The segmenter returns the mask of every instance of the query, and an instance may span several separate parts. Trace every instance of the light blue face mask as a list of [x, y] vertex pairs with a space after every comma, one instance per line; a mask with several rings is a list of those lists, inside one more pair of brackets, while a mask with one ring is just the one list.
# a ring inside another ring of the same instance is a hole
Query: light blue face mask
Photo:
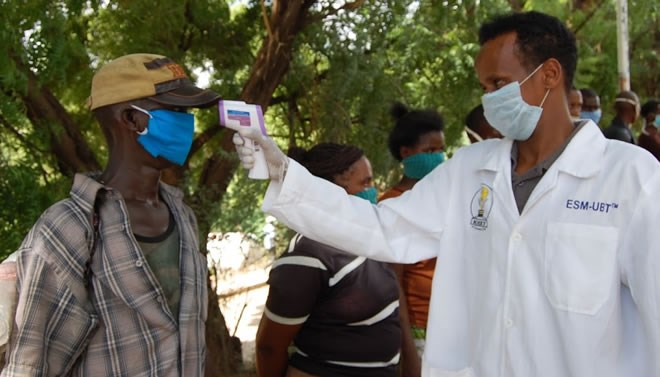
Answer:
[[145, 149], [149, 154], [156, 158], [162, 157], [173, 163], [182, 166], [185, 162], [193, 142], [194, 132], [194, 115], [192, 114], [162, 109], [148, 111], [132, 104], [133, 108], [146, 114], [150, 117], [148, 125], [144, 131], [140, 132], [137, 140]]
[[657, 128], [660, 128], [660, 114], [657, 114], [654, 121], [653, 125]]
[[539, 106], [528, 105], [522, 98], [520, 87], [525, 82], [537, 72], [544, 65], [541, 64], [521, 82], [514, 81], [493, 92], [482, 95], [482, 102], [484, 109], [484, 116], [489, 123], [505, 137], [515, 140], [527, 140], [532, 134], [540, 118], [542, 111], [542, 107], [550, 91], [549, 88]]
[[582, 111], [580, 115], [581, 119], [587, 119], [592, 120], [595, 124], [596, 122], [597, 125], [600, 120], [602, 115], [602, 110], [600, 109], [596, 109], [598, 110], [590, 111]]
[[375, 188], [374, 187], [370, 187], [366, 189], [355, 194], [354, 195], [361, 198], [369, 201], [373, 204], [377, 204], [377, 192]]
[[404, 158], [402, 161], [404, 169], [404, 176], [415, 179], [421, 179], [432, 171], [432, 170], [445, 161], [445, 152], [438, 152], [436, 153], [420, 153]]

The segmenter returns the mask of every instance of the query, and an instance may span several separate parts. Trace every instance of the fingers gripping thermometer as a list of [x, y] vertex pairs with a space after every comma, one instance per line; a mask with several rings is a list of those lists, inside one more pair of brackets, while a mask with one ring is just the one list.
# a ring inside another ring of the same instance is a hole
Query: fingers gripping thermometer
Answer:
[[[257, 129], [265, 136], [267, 136], [261, 105], [247, 104], [241, 101], [234, 101], [220, 100], [218, 106], [219, 112], [220, 124], [228, 128], [238, 131], [243, 127], [251, 127]], [[246, 146], [251, 147], [254, 152], [254, 165], [249, 172], [248, 177], [252, 179], [269, 179], [268, 167], [266, 161], [263, 150], [259, 144], [255, 141], [250, 139], [244, 138], [246, 142]]]

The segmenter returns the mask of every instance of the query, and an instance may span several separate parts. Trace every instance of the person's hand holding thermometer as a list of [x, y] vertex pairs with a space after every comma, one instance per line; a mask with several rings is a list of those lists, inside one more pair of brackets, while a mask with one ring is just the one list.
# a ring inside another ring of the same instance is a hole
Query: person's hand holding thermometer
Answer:
[[220, 124], [237, 132], [232, 138], [242, 164], [249, 172], [248, 177], [254, 179], [271, 179], [277, 181], [281, 181], [288, 165], [288, 159], [267, 134], [261, 106], [238, 101], [220, 100], [218, 105]]

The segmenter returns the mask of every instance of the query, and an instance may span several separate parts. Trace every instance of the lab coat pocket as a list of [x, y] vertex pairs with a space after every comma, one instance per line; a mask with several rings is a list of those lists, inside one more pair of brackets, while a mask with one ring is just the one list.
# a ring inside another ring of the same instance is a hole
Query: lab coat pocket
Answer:
[[612, 227], [582, 224], [556, 223], [549, 223], [545, 243], [545, 289], [547, 297], [555, 308], [571, 312], [590, 315], [596, 314], [609, 298], [613, 290], [613, 281], [616, 271], [616, 251], [618, 240], [618, 230]]
[[460, 370], [456, 371], [441, 370], [436, 368], [428, 368], [428, 374], [424, 373], [423, 374], [424, 377], [476, 377], [474, 373], [473, 369], [468, 367]]

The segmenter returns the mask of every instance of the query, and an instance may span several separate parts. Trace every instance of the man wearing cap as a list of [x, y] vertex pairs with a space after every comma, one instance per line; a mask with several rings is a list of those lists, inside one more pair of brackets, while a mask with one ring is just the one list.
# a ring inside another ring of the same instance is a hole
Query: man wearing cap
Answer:
[[196, 220], [192, 210], [182, 202], [182, 192], [160, 181], [162, 171], [174, 164], [184, 165], [193, 140], [194, 118], [186, 109], [210, 107], [220, 98], [216, 93], [196, 87], [186, 75], [182, 67], [164, 56], [147, 54], [134, 54], [121, 57], [103, 66], [93, 78], [89, 105], [100, 125], [108, 144], [108, 164], [103, 172], [75, 175], [70, 197], [51, 206], [32, 228], [18, 251], [18, 307], [5, 367], [0, 376], [203, 376], [205, 355], [205, 322], [207, 314], [206, 259], [200, 254]]
[[631, 126], [640, 114], [640, 102], [637, 94], [631, 91], [622, 91], [616, 96], [614, 106], [616, 114], [609, 127], [603, 130], [605, 137], [609, 139], [619, 140], [630, 143], [635, 144], [635, 140], [631, 130]]

